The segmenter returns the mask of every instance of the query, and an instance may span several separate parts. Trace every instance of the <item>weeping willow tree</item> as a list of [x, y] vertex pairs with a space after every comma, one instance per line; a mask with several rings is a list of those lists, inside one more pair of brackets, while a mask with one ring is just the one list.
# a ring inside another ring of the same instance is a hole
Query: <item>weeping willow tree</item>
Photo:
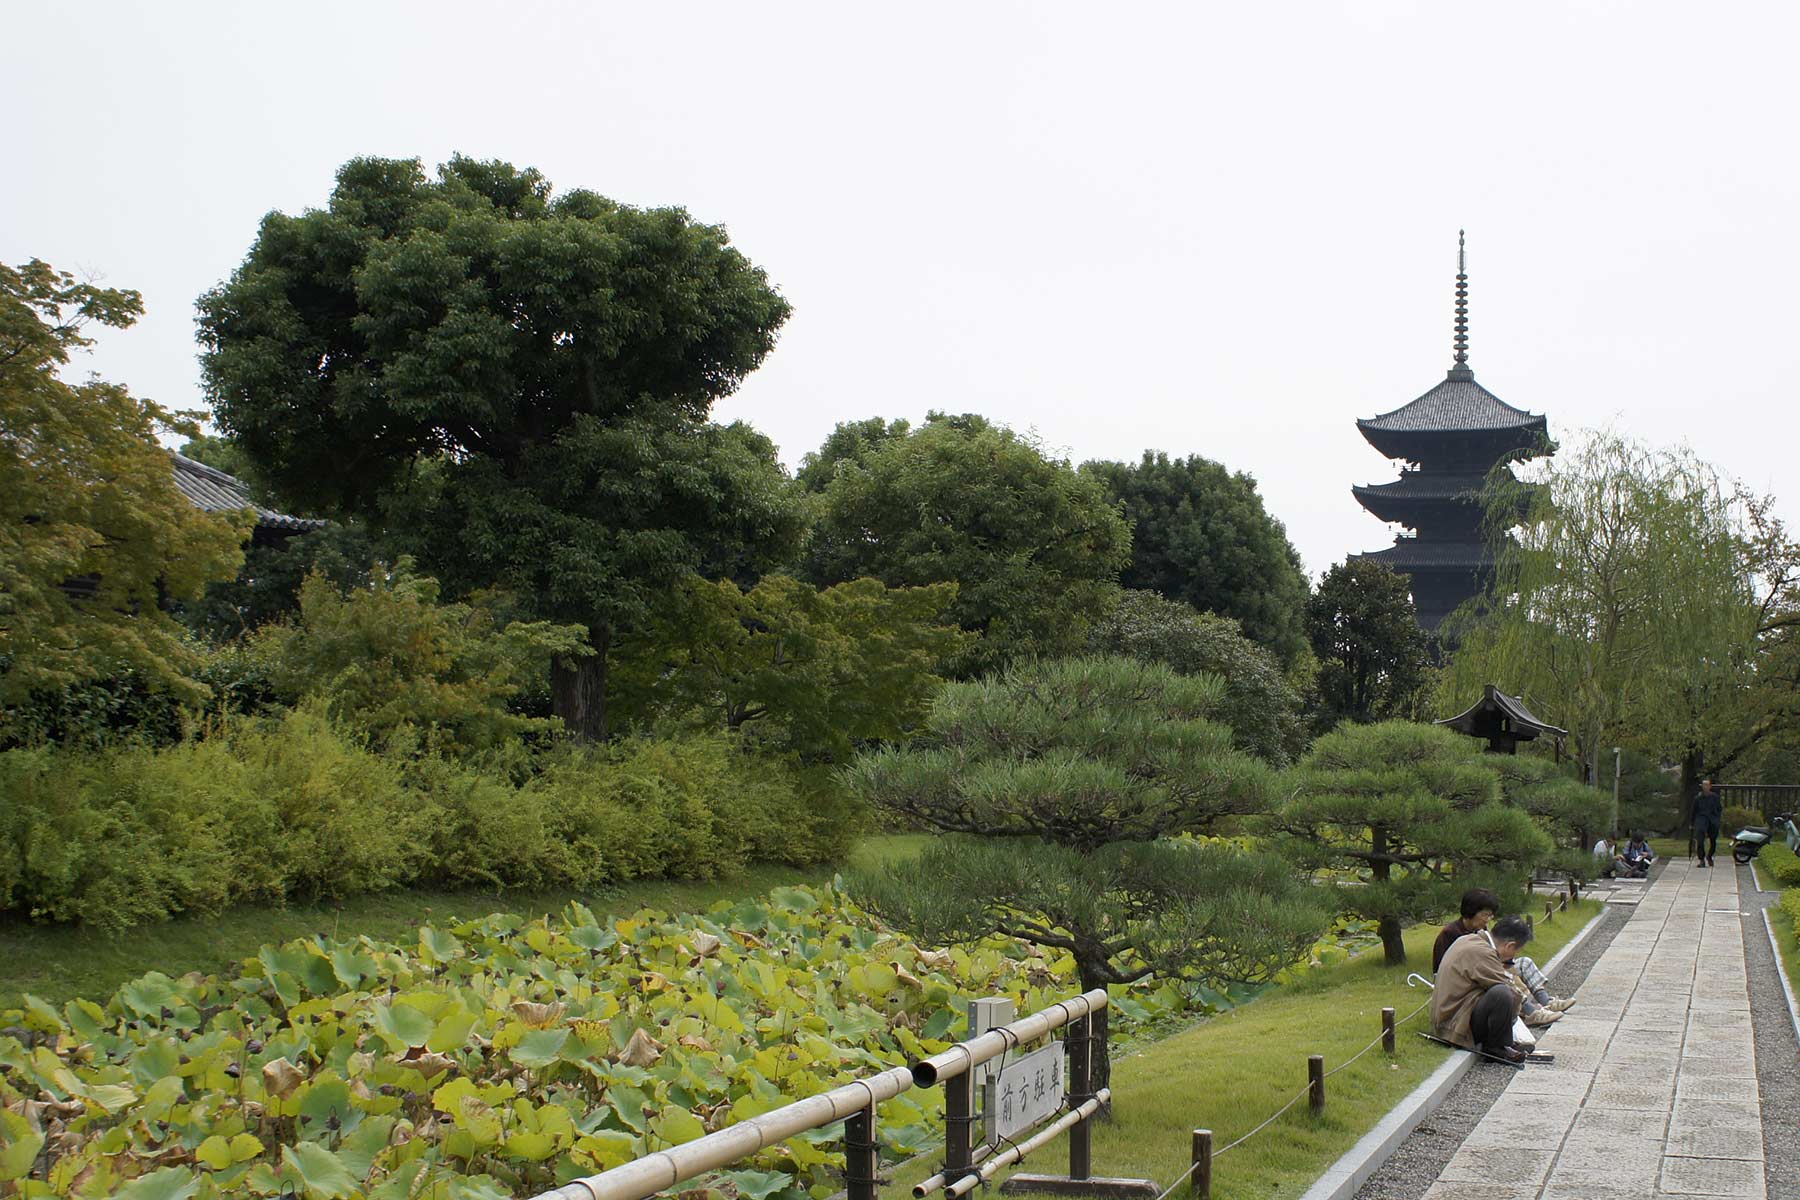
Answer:
[[1683, 759], [1692, 773], [1709, 748], [1729, 743], [1742, 720], [1772, 623], [1788, 610], [1793, 578], [1791, 546], [1766, 507], [1686, 450], [1658, 450], [1611, 433], [1597, 433], [1563, 447], [1538, 484], [1499, 483], [1489, 491], [1488, 510], [1499, 550], [1491, 590], [1453, 619], [1454, 656], [1439, 678], [1438, 706], [1445, 714], [1461, 709], [1491, 681], [1525, 697], [1538, 715], [1569, 729], [1587, 778], [1598, 781], [1611, 747], [1624, 743]]
[[1275, 775], [1266, 764], [1232, 747], [1233, 731], [1213, 718], [1227, 699], [1224, 682], [1216, 675], [1182, 675], [1165, 666], [1115, 656], [1017, 665], [994, 677], [948, 686], [936, 697], [923, 734], [908, 750], [883, 749], [861, 755], [844, 773], [852, 789], [887, 813], [948, 834], [913, 860], [851, 875], [848, 885], [861, 904], [927, 942], [967, 941], [998, 933], [1071, 954], [1084, 990], [1156, 976], [1192, 979], [1212, 985], [1265, 981], [1306, 952], [1330, 919], [1315, 890], [1277, 858], [1186, 838], [1224, 816], [1267, 810]]

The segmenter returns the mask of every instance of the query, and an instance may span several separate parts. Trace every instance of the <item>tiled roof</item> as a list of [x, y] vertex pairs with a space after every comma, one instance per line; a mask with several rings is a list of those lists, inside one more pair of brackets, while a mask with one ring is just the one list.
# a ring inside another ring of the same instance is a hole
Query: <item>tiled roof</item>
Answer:
[[1404, 538], [1390, 548], [1350, 557], [1377, 560], [1396, 570], [1475, 568], [1490, 567], [1494, 560], [1493, 552], [1481, 543], [1441, 542]]
[[327, 524], [324, 520], [301, 518], [278, 512], [256, 504], [251, 500], [244, 484], [233, 476], [173, 452], [175, 484], [196, 507], [208, 512], [250, 509], [256, 513], [258, 526], [285, 530], [302, 531], [317, 529]]
[[1406, 471], [1396, 481], [1384, 484], [1355, 486], [1352, 491], [1360, 498], [1422, 500], [1477, 498], [1485, 485], [1485, 476], [1475, 473], [1446, 473]]
[[1478, 384], [1466, 369], [1453, 369], [1446, 379], [1412, 402], [1396, 410], [1357, 422], [1359, 428], [1370, 431], [1391, 432], [1469, 432], [1546, 429], [1546, 418], [1510, 406]]
[[1490, 713], [1496, 713], [1508, 720], [1511, 729], [1522, 734], [1526, 740], [1545, 733], [1558, 737], [1566, 736], [1568, 731], [1536, 718], [1519, 698], [1500, 691], [1494, 684], [1484, 685], [1484, 696], [1468, 709], [1454, 717], [1436, 721], [1435, 724], [1448, 726], [1466, 733], [1475, 733], [1483, 729], [1482, 717]]

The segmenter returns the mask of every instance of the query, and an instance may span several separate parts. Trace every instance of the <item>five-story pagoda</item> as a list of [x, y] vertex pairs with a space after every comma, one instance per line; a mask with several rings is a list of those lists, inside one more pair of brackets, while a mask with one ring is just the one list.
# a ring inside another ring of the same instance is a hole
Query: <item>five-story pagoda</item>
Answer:
[[1379, 451], [1406, 464], [1396, 482], [1352, 488], [1358, 503], [1379, 518], [1408, 528], [1414, 535], [1401, 534], [1391, 548], [1353, 557], [1376, 560], [1409, 577], [1420, 625], [1433, 632], [1451, 611], [1485, 587], [1494, 563], [1494, 552], [1483, 531], [1480, 494], [1489, 473], [1499, 464], [1550, 452], [1546, 418], [1509, 406], [1477, 383], [1468, 364], [1466, 260], [1460, 233], [1452, 366], [1442, 382], [1406, 406], [1356, 423], [1362, 435]]

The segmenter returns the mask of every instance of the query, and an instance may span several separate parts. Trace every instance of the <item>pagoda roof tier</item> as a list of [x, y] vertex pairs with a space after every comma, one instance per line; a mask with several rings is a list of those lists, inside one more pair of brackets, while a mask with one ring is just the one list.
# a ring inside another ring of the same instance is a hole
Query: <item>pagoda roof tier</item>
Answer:
[[[1424, 461], [1438, 456], [1453, 460], [1462, 456], [1450, 447], [1472, 441], [1499, 451], [1529, 447], [1547, 435], [1547, 418], [1510, 406], [1476, 382], [1470, 370], [1461, 365], [1450, 370], [1445, 380], [1405, 406], [1377, 416], [1356, 421], [1358, 429], [1373, 446], [1391, 458]], [[1432, 452], [1441, 448], [1450, 452], [1434, 456]]]
[[1436, 570], [1466, 570], [1491, 568], [1495, 560], [1494, 552], [1482, 542], [1433, 541], [1415, 538], [1402, 538], [1394, 545], [1382, 550], [1353, 555], [1349, 557], [1378, 561], [1399, 572], [1406, 573]]

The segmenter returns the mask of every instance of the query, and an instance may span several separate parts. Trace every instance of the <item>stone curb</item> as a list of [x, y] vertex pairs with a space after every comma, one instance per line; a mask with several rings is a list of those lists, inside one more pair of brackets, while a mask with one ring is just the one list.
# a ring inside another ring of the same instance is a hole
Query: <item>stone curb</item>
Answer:
[[[1478, 1060], [1476, 1054], [1456, 1053], [1387, 1114], [1306, 1191], [1299, 1200], [1348, 1200], [1379, 1169], [1420, 1123], [1433, 1113]], [[1546, 975], [1553, 973], [1567, 955], [1583, 942], [1606, 915], [1603, 909], [1542, 968]]]
[[1784, 995], [1797, 1040], [1800, 1040], [1800, 1005], [1787, 972], [1783, 966], [1783, 958], [1771, 920], [1769, 909], [1765, 908], [1761, 913], [1774, 959], [1774, 967]]

